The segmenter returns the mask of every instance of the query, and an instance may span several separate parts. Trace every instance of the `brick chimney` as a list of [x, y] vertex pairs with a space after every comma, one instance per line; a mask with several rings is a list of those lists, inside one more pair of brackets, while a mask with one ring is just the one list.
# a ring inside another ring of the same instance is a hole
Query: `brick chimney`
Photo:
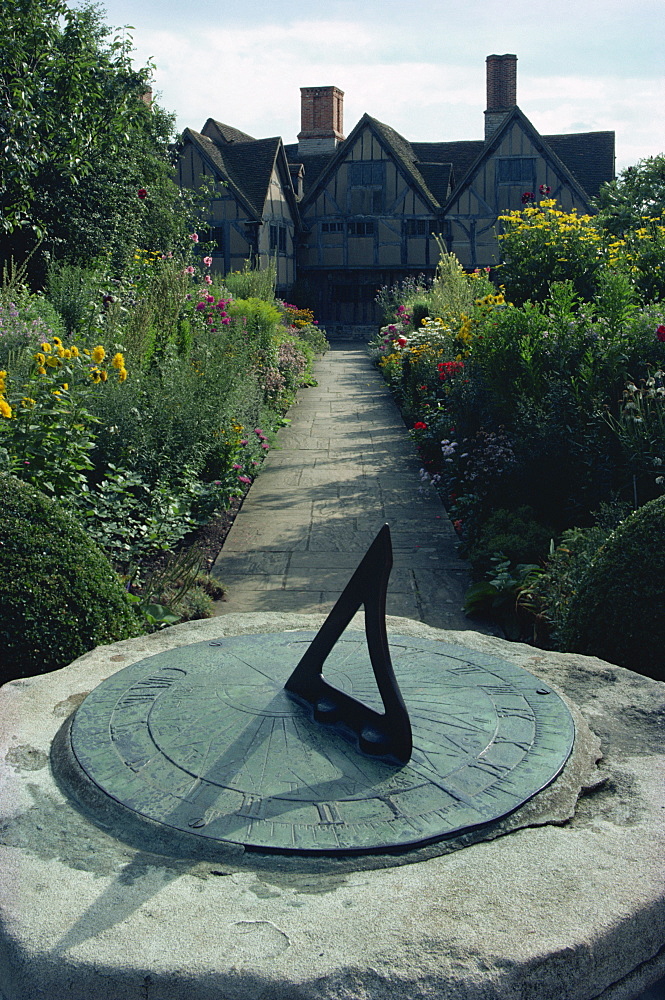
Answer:
[[495, 55], [487, 56], [486, 64], [487, 98], [487, 108], [485, 112], [485, 141], [489, 140], [501, 124], [507, 113], [516, 106], [516, 84], [517, 56], [513, 54]]
[[326, 87], [309, 87], [301, 88], [301, 130], [298, 136], [298, 154], [306, 156], [334, 151], [338, 143], [344, 139], [343, 130], [343, 92], [334, 86]]

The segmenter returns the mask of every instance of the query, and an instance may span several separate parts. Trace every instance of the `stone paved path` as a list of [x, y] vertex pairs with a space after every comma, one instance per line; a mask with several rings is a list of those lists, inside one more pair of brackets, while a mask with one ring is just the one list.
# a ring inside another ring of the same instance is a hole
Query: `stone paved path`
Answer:
[[456, 629], [479, 628], [460, 611], [468, 581], [466, 567], [455, 552], [455, 533], [440, 501], [431, 489], [422, 490], [414, 447], [390, 392], [368, 358], [363, 345], [338, 343], [315, 366], [319, 386], [300, 390], [297, 403], [288, 414], [292, 424], [282, 429], [258, 476], [251, 487], [212, 571], [228, 587], [227, 600], [216, 604], [217, 613], [260, 611], [329, 611], [381, 526], [390, 524], [394, 556], [386, 612], [420, 620], [432, 626]]

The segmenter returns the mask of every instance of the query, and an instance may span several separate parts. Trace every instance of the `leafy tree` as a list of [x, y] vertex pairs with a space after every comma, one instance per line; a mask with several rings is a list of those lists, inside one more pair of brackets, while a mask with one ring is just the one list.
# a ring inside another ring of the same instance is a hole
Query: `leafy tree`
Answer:
[[81, 264], [103, 255], [119, 266], [137, 245], [169, 249], [185, 233], [191, 212], [189, 203], [181, 197], [172, 178], [171, 143], [174, 119], [151, 101], [149, 87], [151, 68], [133, 69], [130, 37], [112, 36], [98, 7], [91, 5], [71, 11], [64, 0], [4, 0], [0, 8], [0, 30], [3, 40], [0, 57], [0, 257], [21, 259], [40, 242], [40, 254]]
[[644, 226], [645, 222], [661, 219], [665, 216], [665, 153], [641, 160], [634, 166], [630, 166], [623, 170], [616, 179], [602, 185], [594, 204], [598, 211], [597, 222], [606, 230], [616, 236], [623, 236]]

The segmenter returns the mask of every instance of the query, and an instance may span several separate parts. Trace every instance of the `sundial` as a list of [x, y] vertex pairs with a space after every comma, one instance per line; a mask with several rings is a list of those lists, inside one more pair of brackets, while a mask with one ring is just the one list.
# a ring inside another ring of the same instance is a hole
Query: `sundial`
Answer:
[[[235, 845], [250, 851], [330, 855], [407, 850], [490, 824], [511, 813], [553, 781], [572, 752], [574, 724], [565, 702], [546, 683], [506, 660], [457, 645], [386, 633], [385, 602], [392, 557], [388, 525], [380, 531], [319, 633], [300, 631], [236, 636], [175, 648], [132, 664], [103, 681], [78, 708], [68, 733], [68, 751], [78, 780], [94, 788], [104, 819], [114, 810], [146, 825], [146, 840], [158, 829], [162, 838], [188, 836], [207, 847]], [[361, 604], [365, 607], [366, 632], [344, 631]]]

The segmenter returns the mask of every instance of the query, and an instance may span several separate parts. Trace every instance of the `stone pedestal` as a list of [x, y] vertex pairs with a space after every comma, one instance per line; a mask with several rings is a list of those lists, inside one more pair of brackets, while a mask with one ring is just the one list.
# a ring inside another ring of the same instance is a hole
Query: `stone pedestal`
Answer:
[[130, 663], [168, 648], [223, 636], [319, 627], [323, 616], [270, 613], [226, 616], [97, 649], [58, 672], [10, 683], [0, 690], [0, 775], [2, 779], [0, 854], [0, 990], [6, 1000], [88, 1000], [105, 997], [115, 1000], [409, 1000], [633, 1000], [665, 973], [665, 759], [662, 742], [665, 686], [594, 658], [542, 652], [471, 632], [442, 632], [403, 618], [388, 618], [389, 633], [444, 639], [503, 656], [544, 679], [570, 699], [602, 743], [601, 785], [594, 779], [575, 806], [534, 817], [535, 824], [455, 852], [381, 868], [303, 865], [300, 871], [276, 858], [225, 864], [167, 858], [123, 844], [82, 817], [56, 785], [48, 762], [51, 742], [64, 720], [101, 680]]

